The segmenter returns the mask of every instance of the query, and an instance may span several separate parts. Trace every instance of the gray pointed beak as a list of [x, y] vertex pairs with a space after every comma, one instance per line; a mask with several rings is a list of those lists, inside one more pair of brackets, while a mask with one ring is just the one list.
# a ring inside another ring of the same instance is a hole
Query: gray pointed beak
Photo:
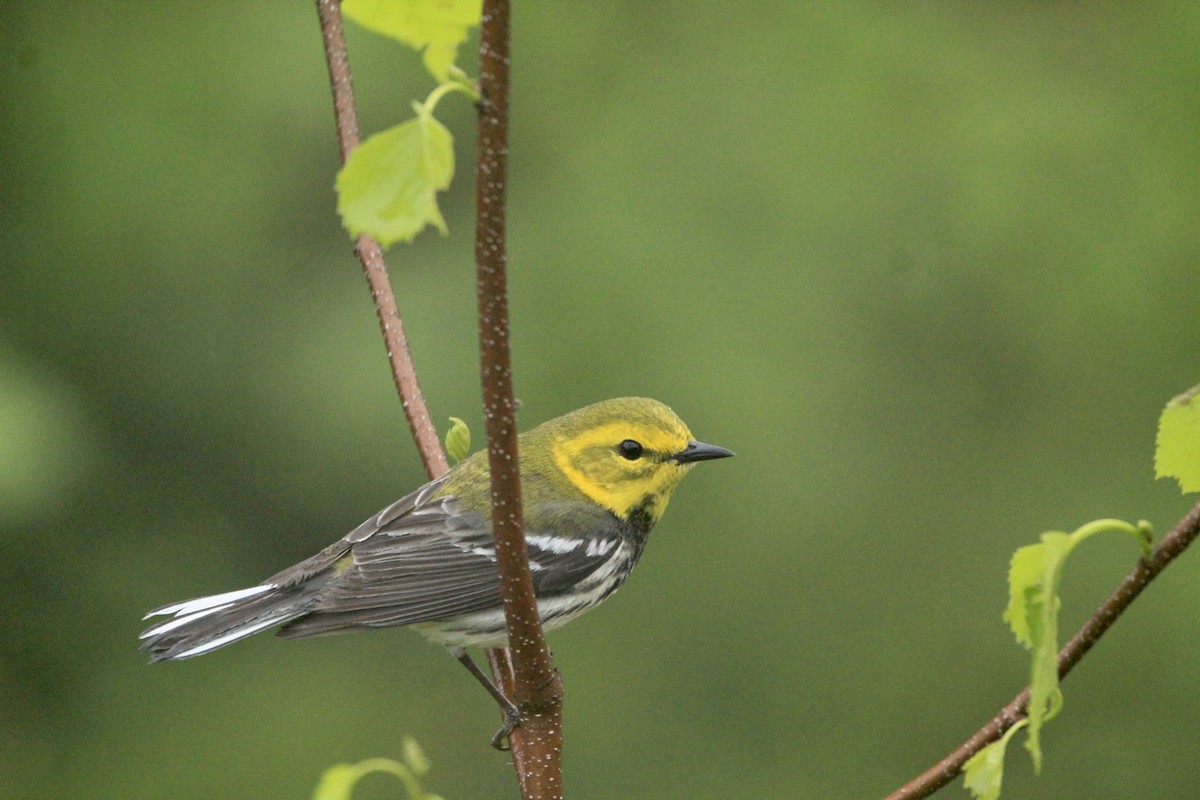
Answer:
[[685, 448], [670, 459], [678, 463], [685, 464], [734, 456], [733, 451], [714, 445], [705, 443], [694, 440], [690, 440]]

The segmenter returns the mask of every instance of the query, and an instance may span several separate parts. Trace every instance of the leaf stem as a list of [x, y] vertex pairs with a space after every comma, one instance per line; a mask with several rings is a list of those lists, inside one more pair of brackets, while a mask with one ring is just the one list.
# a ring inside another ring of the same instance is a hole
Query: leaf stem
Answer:
[[1072, 542], [1072, 547], [1093, 535], [1105, 531], [1116, 531], [1125, 533], [1133, 537], [1142, 549], [1144, 557], [1150, 555], [1151, 551], [1152, 530], [1148, 524], [1143, 521], [1136, 525], [1117, 519], [1100, 519], [1088, 523], [1080, 527], [1070, 534]]
[[422, 105], [425, 113], [432, 114], [438, 102], [447, 94], [455, 91], [465, 94], [474, 101], [479, 101], [480, 95], [476, 88], [464, 81], [454, 80], [443, 82], [433, 89]]

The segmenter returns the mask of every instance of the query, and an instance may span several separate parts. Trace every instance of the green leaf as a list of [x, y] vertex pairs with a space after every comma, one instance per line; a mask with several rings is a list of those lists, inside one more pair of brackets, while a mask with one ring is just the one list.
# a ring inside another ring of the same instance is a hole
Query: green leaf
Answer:
[[375, 236], [385, 247], [399, 240], [409, 242], [427, 225], [435, 225], [445, 236], [447, 229], [436, 202], [436, 193], [447, 188], [454, 173], [453, 139], [449, 131], [420, 104], [414, 104], [418, 117], [369, 138], [353, 151], [337, 177], [338, 207], [345, 227], [355, 236], [365, 233]]
[[354, 785], [361, 776], [358, 768], [354, 765], [342, 763], [333, 766], [325, 770], [313, 794], [313, 800], [349, 800], [352, 795]]
[[1183, 493], [1200, 491], [1200, 403], [1197, 399], [1200, 394], [1200, 385], [1168, 402], [1160, 417], [1156, 445], [1155, 465], [1157, 478], [1171, 477], [1177, 480]]
[[351, 800], [355, 785], [362, 778], [374, 772], [383, 772], [396, 776], [404, 784], [409, 800], [440, 800], [439, 796], [423, 792], [418, 777], [428, 771], [430, 763], [414, 740], [406, 737], [404, 744], [404, 756], [407, 766], [391, 759], [381, 758], [368, 759], [355, 764], [337, 764], [324, 772], [313, 794], [313, 800]]
[[1057, 531], [1042, 533], [1039, 543], [1018, 548], [1012, 559], [1009, 574], [1009, 602], [1003, 615], [1018, 642], [1031, 650], [1030, 698], [1027, 711], [1029, 728], [1026, 746], [1031, 755], [1036, 771], [1040, 771], [1042, 756], [1040, 748], [1040, 731], [1043, 724], [1059, 712], [1062, 702], [1058, 679], [1058, 612], [1061, 605], [1059, 590], [1064, 562], [1074, 547], [1099, 532], [1112, 530], [1126, 533], [1138, 541], [1143, 553], [1148, 552], [1152, 531], [1147, 523], [1141, 522], [1136, 526], [1116, 519], [1102, 519], [1085, 524], [1070, 534]]
[[1028, 724], [1027, 719], [1022, 719], [1009, 728], [1001, 738], [981, 750], [969, 759], [963, 766], [964, 787], [974, 795], [977, 800], [998, 800], [1000, 796], [1006, 749], [1010, 740], [1016, 731]]
[[440, 82], [446, 80], [456, 59], [458, 46], [466, 39], [470, 29], [480, 23], [482, 0], [345, 0], [341, 6], [345, 15], [369, 30], [395, 39], [416, 50], [424, 49], [423, 60], [428, 71]]
[[1032, 646], [1030, 697], [1028, 705], [1029, 732], [1025, 745], [1031, 755], [1036, 773], [1040, 771], [1042, 756], [1040, 745], [1040, 730], [1049, 709], [1050, 698], [1058, 691], [1057, 646], [1057, 618], [1061, 602], [1058, 593], [1063, 564], [1077, 540], [1067, 533], [1057, 532], [1042, 533], [1043, 567], [1041, 582], [1028, 593], [1029, 605], [1027, 610]]
[[1009, 578], [1010, 600], [1002, 617], [1009, 625], [1017, 641], [1027, 648], [1034, 648], [1034, 642], [1032, 634], [1030, 616], [1034, 611], [1032, 604], [1035, 594], [1040, 591], [1041, 582], [1044, 572], [1044, 546], [1040, 544], [1022, 546], [1014, 554], [1010, 563]]
[[466, 458], [470, 451], [471, 436], [469, 428], [464, 421], [456, 417], [449, 417], [452, 424], [445, 438], [445, 444], [448, 455], [457, 463]]
[[[402, 739], [402, 757], [404, 762], [413, 773], [418, 776], [423, 776], [431, 769], [431, 763], [418, 743], [414, 738], [407, 736]], [[462, 420], [456, 420], [460, 425]]]

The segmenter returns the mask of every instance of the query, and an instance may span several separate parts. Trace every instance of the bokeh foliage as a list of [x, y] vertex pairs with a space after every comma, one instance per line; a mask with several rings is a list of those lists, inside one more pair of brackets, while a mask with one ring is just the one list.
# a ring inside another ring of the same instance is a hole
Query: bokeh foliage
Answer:
[[[577, 797], [868, 797], [895, 787], [971, 732], [1024, 684], [1028, 667], [1001, 624], [1008, 556], [1039, 533], [1106, 516], [1171, 524], [1187, 507], [1171, 481], [1153, 482], [1154, 427], [1165, 400], [1196, 381], [1200, 189], [1200, 8], [1193, 4], [937, 3], [521, 5], [515, 25], [510, 221], [515, 367], [524, 427], [602, 397], [640, 393], [670, 402], [700, 436], [738, 451], [729, 468], [695, 475], [675, 500], [636, 574], [611, 604], [550, 638], [567, 685], [567, 783]], [[432, 788], [448, 798], [514, 796], [511, 771], [485, 745], [496, 721], [488, 700], [443, 653], [403, 631], [290, 643], [263, 637], [190, 662], [147, 667], [135, 651], [140, 613], [159, 603], [245, 586], [312, 552], [423, 479], [393, 393], [368, 297], [333, 208], [336, 152], [315, 12], [306, 4], [96, 4], [6, 6], [0, 28], [3, 287], [0, 316], [0, 795], [145, 798], [306, 797], [327, 765], [398, 754], [403, 735], [417, 736], [438, 768]], [[1036, 790], [1026, 764], [1010, 763], [1004, 796], [1195, 796], [1199, 582], [1191, 556], [1172, 568], [1068, 680], [1072, 708], [1047, 731]], [[467, 169], [442, 202], [450, 238], [427, 234], [389, 257], [434, 417], [459, 416], [480, 431]], [[350, 46], [366, 132], [399, 122], [431, 86], [418, 57], [351, 27]], [[1069, 632], [1131, 564], [1128, 546], [1100, 541], [1073, 556], [1061, 629]], [[463, 165], [471, 164], [472, 110], [460, 96], [440, 107]]]

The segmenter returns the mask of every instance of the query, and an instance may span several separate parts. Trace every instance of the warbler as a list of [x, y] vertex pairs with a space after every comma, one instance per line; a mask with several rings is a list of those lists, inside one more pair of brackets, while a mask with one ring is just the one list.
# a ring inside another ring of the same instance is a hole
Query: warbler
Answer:
[[[277, 625], [279, 636], [294, 638], [408, 624], [464, 661], [464, 647], [505, 647], [507, 639], [491, 525], [489, 470], [485, 450], [464, 459], [445, 474], [390, 505], [322, 551], [252, 587], [167, 605], [152, 611], [143, 618], [166, 617], [141, 633], [142, 648], [153, 662], [195, 657]], [[545, 630], [558, 627], [602, 602], [626, 580], [680, 481], [696, 462], [733, 456], [730, 450], [695, 440], [686, 425], [665, 405], [652, 399], [631, 397], [604, 401], [553, 419], [521, 435], [518, 441], [526, 542], [539, 613]]]

